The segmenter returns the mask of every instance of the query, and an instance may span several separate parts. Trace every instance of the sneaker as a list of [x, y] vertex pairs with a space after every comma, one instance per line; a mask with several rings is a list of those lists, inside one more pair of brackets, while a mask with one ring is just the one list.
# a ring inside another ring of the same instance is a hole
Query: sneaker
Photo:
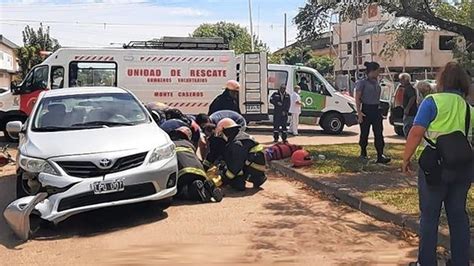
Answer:
[[202, 202], [210, 202], [212, 197], [211, 195], [206, 189], [203, 181], [199, 180], [195, 180], [192, 184], [196, 189], [200, 197]]
[[223, 198], [223, 192], [220, 188], [216, 186], [210, 181], [205, 181], [204, 184], [204, 186], [209, 193], [216, 202], [221, 202]]
[[387, 164], [391, 162], [391, 158], [384, 156], [386, 155], [382, 155], [379, 157], [378, 158], [376, 162], [378, 164]]

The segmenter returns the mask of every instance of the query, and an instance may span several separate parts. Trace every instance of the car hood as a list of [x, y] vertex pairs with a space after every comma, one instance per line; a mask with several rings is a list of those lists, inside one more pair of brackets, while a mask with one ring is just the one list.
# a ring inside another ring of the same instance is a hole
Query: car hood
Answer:
[[131, 150], [138, 150], [147, 151], [157, 147], [164, 146], [171, 142], [167, 134], [163, 131], [154, 123], [150, 123], [139, 125], [80, 130], [70, 131], [48, 132], [29, 132], [24, 143], [20, 148], [22, 154], [33, 157], [46, 159], [56, 157], [102, 153], [115, 152]]

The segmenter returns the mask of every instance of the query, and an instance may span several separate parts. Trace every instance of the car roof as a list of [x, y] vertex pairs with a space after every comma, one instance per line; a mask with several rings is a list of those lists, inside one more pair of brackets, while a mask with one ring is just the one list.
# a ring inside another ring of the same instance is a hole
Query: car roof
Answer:
[[45, 98], [61, 96], [77, 95], [92, 94], [113, 93], [130, 93], [126, 90], [121, 88], [115, 87], [75, 87], [71, 88], [64, 88], [46, 91], [44, 92], [44, 96]]

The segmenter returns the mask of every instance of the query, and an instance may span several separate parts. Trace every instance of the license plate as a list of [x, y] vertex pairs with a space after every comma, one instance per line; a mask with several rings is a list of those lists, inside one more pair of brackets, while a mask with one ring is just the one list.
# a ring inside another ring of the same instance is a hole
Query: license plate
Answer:
[[94, 182], [92, 185], [92, 189], [93, 187], [94, 194], [103, 194], [116, 192], [123, 191], [124, 189], [124, 185], [122, 180], [113, 180], [111, 181], [102, 181]]

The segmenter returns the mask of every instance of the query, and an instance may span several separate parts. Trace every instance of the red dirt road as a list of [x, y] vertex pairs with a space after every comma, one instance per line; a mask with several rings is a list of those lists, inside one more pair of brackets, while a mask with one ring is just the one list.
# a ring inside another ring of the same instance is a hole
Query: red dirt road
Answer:
[[[204, 204], [181, 203], [171, 207], [163, 213], [157, 211], [156, 206], [150, 203], [100, 210], [71, 217], [54, 229], [40, 229], [35, 239], [22, 244], [17, 242], [1, 216], [0, 220], [0, 265], [37, 264], [59, 264], [63, 265], [78, 264], [154, 265], [200, 264], [209, 265], [264, 264], [301, 265], [405, 264], [415, 259], [416, 248], [398, 237], [402, 233], [397, 227], [377, 221], [359, 212], [332, 202], [317, 193], [310, 191], [273, 173], [261, 191], [250, 189], [244, 193], [229, 193], [222, 203]], [[11, 200], [13, 188], [12, 177], [0, 177], [0, 205], [2, 209]]]

